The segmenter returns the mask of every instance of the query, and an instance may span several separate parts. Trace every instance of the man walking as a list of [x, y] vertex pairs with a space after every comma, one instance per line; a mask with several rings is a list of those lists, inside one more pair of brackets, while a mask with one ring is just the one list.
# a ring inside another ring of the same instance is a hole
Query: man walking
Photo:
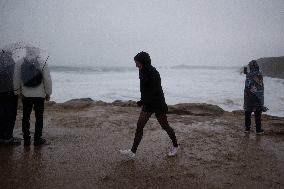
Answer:
[[168, 107], [165, 101], [164, 95], [161, 84], [161, 80], [159, 72], [151, 64], [151, 59], [148, 53], [144, 52], [140, 52], [133, 58], [139, 71], [140, 84], [141, 100], [137, 102], [138, 106], [142, 107], [141, 113], [137, 123], [137, 127], [133, 144], [131, 149], [125, 150], [120, 150], [120, 153], [126, 156], [131, 159], [134, 159], [138, 147], [143, 136], [143, 130], [147, 122], [153, 113], [154, 113], [157, 119], [163, 130], [165, 130], [172, 142], [172, 147], [167, 156], [174, 156], [177, 154], [179, 146], [178, 145], [174, 130], [172, 128], [169, 124], [167, 118], [166, 114], [168, 111]]

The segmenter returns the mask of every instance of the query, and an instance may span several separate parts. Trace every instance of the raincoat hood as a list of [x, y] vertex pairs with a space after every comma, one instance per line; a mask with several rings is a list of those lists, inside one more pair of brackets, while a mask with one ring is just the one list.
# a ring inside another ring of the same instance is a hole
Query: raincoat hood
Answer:
[[263, 77], [262, 76], [262, 74], [260, 70], [259, 66], [255, 60], [251, 60], [253, 61], [249, 62], [248, 66], [249, 68], [249, 72], [248, 72], [246, 77], [251, 79], [257, 76]]
[[151, 67], [151, 59], [149, 54], [145, 52], [141, 51], [143, 52], [139, 52], [134, 58], [134, 60], [140, 62], [143, 66], [142, 70], [143, 69], [146, 68]]

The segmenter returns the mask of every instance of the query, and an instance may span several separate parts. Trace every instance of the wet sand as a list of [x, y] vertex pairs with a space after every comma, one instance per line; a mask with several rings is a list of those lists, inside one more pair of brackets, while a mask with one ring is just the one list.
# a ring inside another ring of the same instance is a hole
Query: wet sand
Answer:
[[[19, 188], [23, 189], [44, 188], [132, 188], [138, 189], [149, 188], [275, 188], [284, 188], [284, 118], [264, 116], [263, 121], [263, 127], [266, 132], [263, 136], [256, 136], [253, 127], [250, 135], [243, 133], [243, 115], [239, 113], [228, 113], [207, 105], [181, 105], [171, 107], [168, 117], [170, 125], [174, 128], [181, 147], [177, 157], [171, 158], [166, 156], [171, 143], [169, 138], [161, 128], [153, 115], [144, 130], [144, 136], [138, 149], [135, 161], [128, 161], [119, 154], [118, 150], [130, 148], [132, 143], [140, 110], [133, 102], [126, 103], [118, 102], [110, 104], [102, 102], [94, 102], [89, 99], [82, 99], [60, 104], [49, 103], [46, 107], [44, 130], [44, 136], [50, 144], [39, 147], [24, 148], [23, 144], [19, 146], [0, 146], [0, 188]], [[15, 137], [21, 137], [21, 110], [19, 110], [15, 131]], [[32, 116], [31, 128], [34, 129], [34, 117]]]

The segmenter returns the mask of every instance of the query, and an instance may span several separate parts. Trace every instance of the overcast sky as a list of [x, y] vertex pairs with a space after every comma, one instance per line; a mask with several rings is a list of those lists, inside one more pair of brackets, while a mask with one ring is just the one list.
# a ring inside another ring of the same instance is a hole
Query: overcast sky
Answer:
[[0, 0], [0, 46], [19, 41], [25, 41], [38, 44], [52, 55], [50, 64], [65, 65], [89, 65], [128, 66], [133, 63], [133, 57], [137, 52], [144, 50], [150, 53], [154, 65], [161, 66], [165, 65], [169, 66], [182, 64], [189, 65], [217, 65], [234, 66], [246, 64], [249, 60], [262, 57], [279, 56], [284, 56], [284, 0], [170, 0], [62, 0]]

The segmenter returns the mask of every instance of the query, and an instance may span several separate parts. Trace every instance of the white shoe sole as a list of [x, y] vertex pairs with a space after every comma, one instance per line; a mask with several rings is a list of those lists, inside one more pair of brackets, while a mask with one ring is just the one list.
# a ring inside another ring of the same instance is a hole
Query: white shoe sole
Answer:
[[123, 152], [123, 150], [119, 150], [120, 154], [129, 160], [134, 160], [135, 159], [135, 155], [133, 158], [133, 156], [129, 156], [129, 155]]
[[167, 156], [169, 157], [173, 157], [177, 156], [179, 149], [179, 148], [178, 146], [177, 152], [174, 154], [172, 154], [168, 153]]

